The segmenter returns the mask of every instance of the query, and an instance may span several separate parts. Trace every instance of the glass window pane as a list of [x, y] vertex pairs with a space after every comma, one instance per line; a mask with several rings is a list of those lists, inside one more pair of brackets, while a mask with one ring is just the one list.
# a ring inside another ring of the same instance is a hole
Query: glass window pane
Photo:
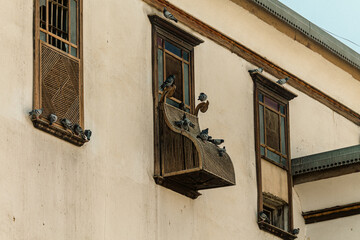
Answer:
[[260, 151], [262, 157], [263, 156], [265, 155], [265, 148], [264, 147], [260, 147]]
[[285, 114], [285, 106], [281, 105], [280, 106], [280, 112], [283, 114]]
[[160, 47], [162, 47], [163, 39], [162, 40], [159, 36], [157, 39], [157, 45]]
[[46, 34], [44, 32], [40, 31], [40, 40], [44, 41], [45, 43], [46, 41]]
[[190, 92], [189, 85], [189, 66], [188, 64], [184, 64], [184, 82], [185, 98], [185, 103], [186, 105], [190, 105], [190, 95], [189, 90]]
[[164, 80], [163, 73], [163, 51], [159, 49], [158, 50], [158, 55], [157, 53], [158, 63], [158, 87], [160, 91], [160, 87]]
[[71, 31], [71, 43], [76, 44], [77, 44], [77, 2], [73, 0], [71, 0], [70, 3], [70, 9], [71, 17], [70, 15]]
[[281, 153], [285, 155], [287, 154], [286, 151], [286, 145], [285, 130], [285, 118], [283, 117], [281, 117]]
[[183, 52], [183, 58], [187, 61], [189, 61], [189, 53], [188, 53], [184, 51]]
[[166, 99], [166, 103], [167, 103], [175, 107], [179, 108], [179, 103], [176, 102], [168, 98]]
[[270, 107], [278, 111], [279, 104], [271, 99], [267, 97], [265, 97], [265, 104]]
[[259, 105], [259, 114], [260, 130], [260, 143], [265, 144], [264, 135], [264, 107], [261, 105]]
[[64, 32], [64, 37], [62, 38], [68, 39], [68, 10], [64, 9], [62, 16], [63, 14], [63, 24], [62, 28]]
[[182, 66], [182, 62], [174, 57], [168, 54], [167, 53], [165, 58], [166, 64], [166, 73], [165, 77], [167, 77], [171, 75], [174, 75], [175, 77], [175, 81], [176, 89], [174, 94], [173, 97], [181, 101], [182, 103], [183, 99], [183, 85]]
[[181, 54], [181, 49], [175, 46], [167, 41], [165, 41], [165, 49], [166, 49], [171, 52], [175, 54], [180, 57], [182, 57]]
[[75, 57], [77, 57], [77, 49], [73, 47], [71, 47], [71, 55]]
[[259, 93], [258, 97], [260, 102], [263, 102], [264, 101], [264, 97], [263, 94]]
[[40, 0], [40, 27], [44, 29], [46, 29], [46, 0]]
[[283, 166], [287, 166], [287, 159], [286, 159], [282, 157], [281, 159], [281, 163]]
[[280, 164], [281, 163], [280, 160], [280, 156], [278, 154], [271, 152], [273, 151], [266, 150], [267, 154], [267, 158], [268, 158]]
[[64, 43], [62, 43], [62, 50], [68, 53], [69, 53], [69, 45]]
[[280, 135], [279, 137], [280, 132], [279, 119], [279, 115], [272, 111], [266, 108], [265, 109], [265, 117], [266, 127], [265, 125], [266, 131], [266, 145], [278, 151], [280, 151]]

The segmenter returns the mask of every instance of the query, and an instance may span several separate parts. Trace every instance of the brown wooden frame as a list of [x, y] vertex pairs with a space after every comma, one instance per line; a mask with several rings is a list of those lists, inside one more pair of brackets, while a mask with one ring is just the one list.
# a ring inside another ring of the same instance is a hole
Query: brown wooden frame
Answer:
[[[34, 75], [33, 98], [33, 109], [38, 109], [42, 108], [41, 101], [41, 86], [40, 77], [41, 73], [40, 68], [40, 55], [41, 45], [44, 45], [50, 48], [55, 49], [62, 52], [60, 54], [66, 55], [69, 59], [73, 59], [79, 61], [79, 97], [80, 101], [79, 108], [79, 123], [84, 129], [84, 114], [83, 79], [83, 12], [82, 14], [83, 4], [82, 0], [77, 0], [78, 6], [77, 11], [77, 45], [74, 46], [77, 48], [77, 57], [75, 57], [70, 54], [71, 48], [74, 44], [71, 43], [70, 34], [70, 20], [69, 23], [69, 40], [64, 39], [56, 35], [49, 32], [48, 29], [42, 29], [40, 26], [40, 5], [39, 0], [34, 0], [34, 43]], [[33, 124], [37, 128], [78, 146], [82, 146], [86, 141], [79, 136], [75, 135], [69, 131], [65, 130], [58, 122], [50, 126], [47, 117], [41, 116], [38, 118], [32, 118]], [[46, 42], [40, 40], [40, 31], [46, 33], [47, 39], [49, 35], [69, 44], [69, 53], [67, 53]], [[70, 8], [68, 16], [70, 19]], [[48, 11], [47, 13], [47, 19], [48, 17]], [[48, 0], [46, 0], [47, 4]]]
[[[155, 104], [156, 104], [155, 109], [159, 101], [158, 94], [163, 92], [159, 91], [157, 71], [157, 38], [159, 37], [164, 40], [163, 45], [166, 40], [171, 43], [180, 48], [189, 52], [189, 62], [188, 60], [190, 74], [189, 81], [190, 113], [194, 114], [195, 106], [195, 102], [194, 71], [194, 46], [202, 42], [199, 38], [198, 43], [193, 40], [189, 43], [187, 41], [188, 39], [195, 38], [189, 34], [157, 16], [148, 16], [153, 25], [152, 37], [153, 53], [153, 90], [158, 92], [154, 92]], [[183, 62], [187, 62], [183, 59], [181, 59], [176, 55], [168, 51], [164, 48], [162, 48], [164, 55], [166, 51], [166, 53], [182, 61]], [[181, 102], [176, 99], [172, 98], [170, 99], [179, 103]], [[165, 66], [164, 69], [164, 78], [166, 78], [165, 73]], [[164, 60], [164, 66], [166, 64]], [[183, 98], [184, 96], [184, 90], [183, 92]]]
[[[276, 235], [284, 239], [293, 239], [296, 237], [290, 233], [294, 229], [293, 222], [292, 189], [291, 160], [290, 143], [289, 138], [290, 134], [289, 123], [289, 101], [295, 97], [296, 95], [258, 73], [250, 74], [254, 82], [254, 121], [255, 143], [256, 165], [257, 178], [258, 200], [258, 214], [263, 210], [263, 204], [264, 204], [262, 188], [262, 178], [261, 163], [262, 159], [266, 160], [275, 165], [287, 171], [288, 199], [288, 225], [289, 233], [272, 225], [259, 221], [259, 228]], [[259, 92], [263, 93], [264, 96], [267, 96], [286, 106], [286, 124], [285, 128], [286, 134], [287, 161], [287, 165], [284, 167], [271, 160], [261, 157], [260, 146], [260, 137], [259, 104]]]
[[[191, 114], [192, 113], [194, 112], [194, 92], [193, 85], [194, 87], [193, 78], [193, 47], [192, 50], [186, 49], [182, 46], [177, 44], [180, 42], [173, 42], [173, 40], [169, 38], [164, 36], [160, 33], [156, 32], [158, 38], [159, 36], [163, 41], [162, 40], [162, 45], [160, 48], [157, 44], [157, 48], [163, 51], [163, 74], [164, 80], [165, 80], [167, 76], [165, 75], [166, 71], [166, 54], [167, 54], [176, 59], [180, 61], [181, 61], [182, 67], [182, 77], [183, 75], [182, 84], [183, 90], [182, 95], [183, 101], [185, 105], [185, 107], [189, 109]], [[184, 50], [189, 52], [189, 59], [188, 61], [178, 56], [165, 48], [165, 41], [166, 41], [181, 49], [183, 54]], [[189, 66], [189, 93], [190, 105], [185, 104], [185, 100], [184, 79], [184, 64], [188, 64]], [[180, 104], [182, 102], [181, 101], [173, 97], [168, 98]], [[158, 89], [158, 93], [161, 94], [164, 92]], [[156, 58], [158, 53], [156, 51]]]
[[307, 212], [303, 212], [303, 216], [305, 220], [305, 223], [308, 224], [320, 222], [350, 216], [360, 214], [360, 202], [355, 202], [357, 203], [354, 203], [327, 208], [323, 209], [315, 210]]
[[[46, 2], [46, 29], [39, 27], [39, 31], [40, 31], [46, 34], [46, 43], [53, 46], [53, 45], [49, 43], [49, 36], [50, 36], [63, 43], [68, 44], [69, 48], [69, 52], [67, 54], [71, 55], [71, 47], [75, 48], [76, 50], [76, 56], [79, 56], [79, 24], [80, 4], [81, 0], [76, 0], [74, 1], [78, 2], [77, 22], [77, 43], [75, 44], [74, 45], [71, 41], [71, 14], [70, 1], [72, 0], [68, 0], [68, 8], [63, 5], [56, 2], [53, 0], [45, 0]], [[54, 1], [54, 2], [51, 3], [54, 5], [64, 6], [64, 8], [68, 10], [68, 17], [67, 15], [68, 21], [68, 38], [67, 40], [53, 33], [49, 30], [49, 23], [50, 21], [48, 8], [49, 10], [49, 1]], [[81, 57], [74, 57], [78, 59]]]
[[[285, 158], [287, 161], [289, 157], [288, 153], [287, 155], [282, 154], [281, 150], [279, 151], [276, 150], [267, 145], [266, 143], [262, 144], [260, 142], [260, 147], [264, 147], [265, 151], [265, 156], [261, 157], [267, 160], [278, 166], [287, 170], [288, 168], [286, 164], [285, 166], [280, 163], [278, 163], [271, 159], [267, 157], [266, 158], [266, 154], [267, 156], [266, 150], [268, 150], [280, 156], [280, 161], [282, 160], [281, 158]], [[258, 95], [260, 92], [263, 96], [271, 99], [279, 104], [283, 105], [287, 108], [287, 102], [283, 102], [283, 98], [277, 98], [277, 96], [273, 97], [271, 93], [269, 94], [263, 87], [262, 89], [261, 84], [258, 88]], [[264, 107], [264, 110], [267, 109], [275, 113], [279, 116], [279, 126], [281, 127], [281, 119], [280, 117], [284, 117], [287, 125], [288, 120], [288, 116], [287, 111], [284, 115], [279, 111], [273, 109], [265, 103], [265, 99], [264, 102], [262, 102], [258, 101], [258, 106], [261, 105]], [[285, 142], [288, 137], [289, 137], [287, 133], [288, 133], [288, 129], [285, 129]], [[264, 132], [265, 142], [267, 141], [266, 138], [267, 134], [265, 126], [264, 128]], [[279, 143], [281, 146], [281, 131], [279, 137], [280, 141]], [[266, 123], [265, 118], [265, 110], [264, 112], [264, 126]], [[287, 150], [287, 143], [285, 143], [285, 147]]]
[[157, 56], [157, 37], [160, 36], [164, 39], [167, 39], [188, 50], [190, 54], [190, 68], [191, 76], [189, 80], [190, 92], [190, 112], [194, 114], [195, 108], [195, 104], [194, 67], [194, 47], [203, 42], [202, 40], [195, 37], [190, 34], [158, 16], [154, 15], [150, 15], [149, 19], [152, 25], [152, 63], [153, 77], [152, 75], [153, 83], [153, 98], [154, 120], [154, 179], [159, 185], [161, 181], [157, 180], [161, 177], [162, 168], [161, 170], [161, 159], [160, 154], [161, 154], [159, 134], [160, 129], [159, 126], [160, 119], [159, 118], [159, 92], [158, 79]]

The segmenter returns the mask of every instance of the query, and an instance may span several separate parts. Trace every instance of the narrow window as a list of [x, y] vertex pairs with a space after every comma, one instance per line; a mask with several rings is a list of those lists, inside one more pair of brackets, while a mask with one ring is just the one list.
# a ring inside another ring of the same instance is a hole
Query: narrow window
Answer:
[[257, 182], [258, 186], [258, 215], [259, 213], [258, 223], [260, 228], [268, 232], [276, 235], [284, 239], [292, 239], [296, 237], [290, 233], [293, 229], [292, 210], [292, 189], [290, 148], [289, 143], [289, 101], [297, 96], [286, 89], [266, 78], [259, 73], [250, 73], [254, 83], [254, 100], [256, 149]]
[[[70, 137], [72, 140], [67, 137], [62, 137], [68, 132], [61, 124], [62, 119], [69, 119], [73, 125], [78, 124], [83, 128], [84, 126], [83, 111], [83, 105], [82, 52], [81, 27], [82, 23], [81, 14], [82, 3], [81, 0], [35, 0], [35, 33], [34, 40], [35, 44], [34, 73], [34, 109], [43, 109], [41, 116], [34, 122], [34, 126], [49, 133], [79, 145], [83, 144], [80, 137]], [[54, 124], [50, 124], [48, 120], [50, 114], [54, 114], [59, 118]]]

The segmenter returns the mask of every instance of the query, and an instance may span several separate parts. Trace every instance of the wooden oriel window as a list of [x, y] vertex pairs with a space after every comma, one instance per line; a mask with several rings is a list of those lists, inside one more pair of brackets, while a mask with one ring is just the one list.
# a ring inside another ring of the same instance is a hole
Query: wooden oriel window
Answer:
[[153, 77], [154, 123], [154, 176], [155, 181], [162, 176], [161, 153], [160, 144], [160, 115], [159, 102], [162, 91], [160, 87], [169, 75], [175, 75], [175, 80], [174, 84], [176, 88], [175, 92], [172, 97], [166, 99], [166, 103], [179, 108], [180, 103], [184, 103], [185, 111], [193, 114], [195, 110], [194, 75], [194, 47], [203, 42], [203, 41], [190, 34], [167, 20], [153, 14], [149, 19], [152, 25], [152, 55]]
[[297, 96], [283, 87], [268, 79], [259, 73], [250, 73], [254, 83], [254, 101], [256, 158], [258, 193], [258, 212], [266, 215], [268, 220], [259, 219], [259, 227], [264, 230], [285, 239], [293, 239], [297, 237], [291, 234], [293, 229], [292, 210], [292, 188], [291, 165], [290, 151], [289, 130], [289, 101]]
[[[74, 124], [78, 124], [84, 129], [83, 102], [83, 72], [82, 49], [82, 0], [34, 0], [35, 11], [34, 22], [34, 44], [35, 48], [34, 55], [34, 94], [33, 109], [44, 109], [39, 119], [33, 119], [34, 126], [77, 145], [82, 145], [84, 142], [81, 137], [73, 135], [60, 124], [61, 119], [68, 119]], [[54, 114], [58, 117], [58, 121], [51, 125], [47, 121], [49, 114]]]

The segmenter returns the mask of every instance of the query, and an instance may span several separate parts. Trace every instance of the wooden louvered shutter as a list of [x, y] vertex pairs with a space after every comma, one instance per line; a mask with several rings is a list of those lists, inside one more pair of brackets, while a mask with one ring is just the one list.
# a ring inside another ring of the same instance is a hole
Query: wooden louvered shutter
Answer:
[[59, 119], [65, 118], [70, 120], [73, 123], [77, 123], [81, 125], [80, 110], [80, 104], [81, 106], [80, 97], [79, 67], [80, 65], [79, 60], [72, 58], [51, 46], [41, 43], [40, 66], [41, 71], [40, 75], [41, 95], [41, 105], [44, 110], [43, 114], [47, 116], [52, 113], [56, 114]]

